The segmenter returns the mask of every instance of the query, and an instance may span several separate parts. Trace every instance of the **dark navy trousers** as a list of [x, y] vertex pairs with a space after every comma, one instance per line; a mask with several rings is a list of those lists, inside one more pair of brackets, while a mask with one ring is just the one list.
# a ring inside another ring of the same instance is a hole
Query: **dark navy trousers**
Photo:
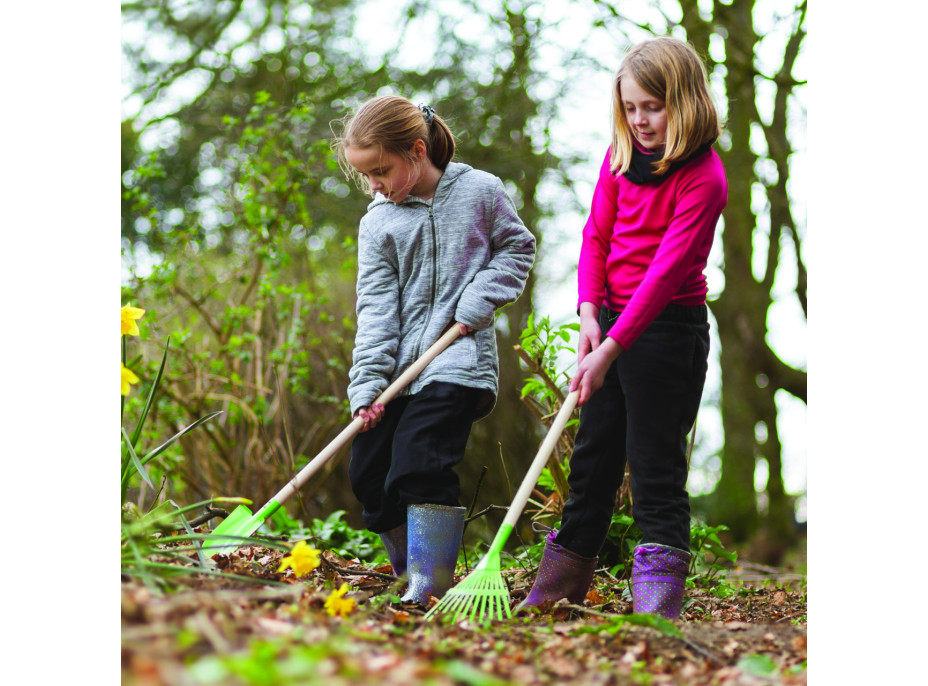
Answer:
[[[642, 543], [656, 543], [689, 550], [690, 509], [686, 484], [688, 471], [686, 460], [687, 437], [695, 422], [706, 376], [709, 340], [706, 306], [683, 306], [670, 304], [609, 368], [602, 387], [583, 406], [568, 477], [569, 495], [563, 511], [561, 528], [555, 542], [584, 557], [598, 556], [607, 534], [627, 461], [630, 469], [633, 519], [644, 535]], [[602, 307], [599, 320], [603, 337], [616, 321], [618, 313]]]
[[420, 504], [459, 505], [460, 483], [454, 468], [463, 458], [470, 431], [476, 416], [478, 402], [485, 391], [444, 382], [433, 382], [414, 395], [400, 396], [386, 405], [383, 418], [373, 429], [357, 435], [352, 443], [349, 467], [349, 479], [354, 493], [363, 507], [363, 518], [368, 530], [381, 534], [406, 522], [406, 506]]

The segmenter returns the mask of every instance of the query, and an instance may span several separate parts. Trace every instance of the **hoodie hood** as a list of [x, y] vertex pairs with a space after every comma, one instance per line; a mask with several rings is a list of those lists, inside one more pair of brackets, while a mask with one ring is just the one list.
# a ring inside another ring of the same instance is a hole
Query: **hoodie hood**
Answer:
[[[462, 163], [450, 162], [443, 173], [436, 188], [435, 195], [436, 197], [447, 192], [458, 178], [462, 175], [473, 170], [472, 166]], [[377, 206], [390, 202], [385, 196], [378, 192], [368, 206], [366, 211], [370, 211]], [[427, 201], [410, 194], [398, 205], [402, 206], [412, 203], [421, 203], [430, 204], [431, 201]]]

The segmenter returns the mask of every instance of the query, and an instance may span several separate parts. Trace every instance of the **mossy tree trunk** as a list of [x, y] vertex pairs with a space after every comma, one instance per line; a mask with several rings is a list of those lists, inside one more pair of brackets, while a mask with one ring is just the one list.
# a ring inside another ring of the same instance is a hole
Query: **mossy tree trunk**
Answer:
[[[793, 501], [784, 488], [776, 395], [782, 389], [805, 402], [806, 398], [806, 372], [783, 363], [767, 341], [769, 312], [774, 302], [774, 281], [782, 259], [795, 255], [797, 277], [794, 291], [805, 314], [806, 310], [806, 272], [802, 258], [801, 241], [793, 216], [787, 191], [791, 146], [787, 133], [787, 104], [796, 84], [791, 74], [804, 36], [805, 1], [798, 6], [791, 18], [795, 26], [785, 47], [781, 67], [771, 75], [758, 62], [758, 45], [761, 39], [754, 27], [755, 2], [714, 3], [711, 19], [700, 15], [693, 0], [681, 1], [684, 27], [698, 49], [709, 55], [710, 34], [723, 38], [725, 60], [718, 65], [710, 58], [710, 70], [722, 65], [727, 103], [726, 139], [721, 147], [729, 181], [729, 201], [723, 216], [722, 242], [725, 288], [710, 306], [718, 324], [722, 382], [720, 407], [724, 434], [721, 476], [708, 503], [712, 518], [729, 526], [736, 541], [746, 541], [761, 532], [773, 546], [772, 558], [795, 540]], [[773, 115], [766, 122], [758, 112], [759, 82], [775, 85]], [[767, 462], [766, 513], [759, 511], [754, 474], [760, 459]], [[767, 251], [764, 269], [754, 269], [758, 250]], [[782, 251], [782, 240], [790, 240], [793, 250]], [[766, 208], [758, 210], [757, 197], [764, 197]], [[769, 229], [763, 228], [763, 213], [769, 221]]]

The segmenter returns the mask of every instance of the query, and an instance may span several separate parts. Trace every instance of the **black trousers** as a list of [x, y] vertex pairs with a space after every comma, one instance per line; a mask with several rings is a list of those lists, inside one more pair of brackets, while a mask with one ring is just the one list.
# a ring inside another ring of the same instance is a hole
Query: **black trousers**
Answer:
[[483, 391], [445, 382], [433, 382], [416, 394], [396, 398], [387, 405], [382, 420], [373, 429], [357, 435], [352, 443], [349, 467], [349, 478], [353, 492], [363, 507], [362, 515], [367, 529], [381, 534], [406, 522], [406, 507], [415, 504], [459, 505], [460, 483], [454, 467], [462, 460], [472, 424], [475, 420], [478, 402]]
[[[607, 535], [627, 459], [630, 470], [634, 521], [644, 535], [642, 543], [656, 543], [689, 550], [689, 499], [686, 487], [687, 474], [686, 453], [687, 436], [695, 421], [706, 377], [709, 340], [706, 306], [683, 306], [670, 304], [608, 370], [603, 385], [583, 407], [568, 476], [569, 494], [563, 513], [561, 529], [555, 542], [587, 558], [598, 555]], [[603, 307], [599, 320], [603, 337], [615, 322], [619, 314]]]

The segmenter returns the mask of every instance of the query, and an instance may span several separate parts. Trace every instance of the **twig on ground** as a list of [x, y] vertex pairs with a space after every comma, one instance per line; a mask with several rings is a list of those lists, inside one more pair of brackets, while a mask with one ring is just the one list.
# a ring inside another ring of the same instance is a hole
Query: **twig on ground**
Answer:
[[484, 465], [480, 476], [477, 481], [471, 505], [468, 512], [468, 516], [472, 515], [475, 508], [480, 488], [483, 480], [488, 470], [488, 466]]
[[[471, 504], [467, 514], [468, 516], [472, 515], [475, 508], [480, 488], [483, 480], [488, 470], [488, 466], [484, 465], [480, 476], [477, 481]], [[467, 558], [467, 552], [466, 548], [463, 544], [463, 537], [462, 540], [462, 549], [466, 571], [469, 575], [470, 571], [469, 564]], [[464, 531], [466, 532], [467, 523], [471, 520], [465, 518]]]
[[355, 576], [369, 576], [393, 582], [398, 578], [395, 576], [366, 569], [354, 569], [340, 566], [333, 563], [321, 555], [320, 559], [325, 566], [334, 572], [342, 575]]
[[611, 573], [609, 567], [603, 567], [594, 571], [598, 574], [600, 573], [604, 574], [617, 583], [621, 581]]
[[466, 523], [485, 515], [486, 514], [491, 511], [496, 510], [508, 512], [508, 506], [491, 505], [486, 508], [477, 513], [477, 514], [467, 518], [464, 523]]
[[204, 524], [215, 517], [222, 517], [224, 518], [229, 516], [229, 512], [223, 509], [213, 508], [207, 507], [204, 512], [204, 513], [190, 520], [189, 523], [191, 527], [196, 527]]

